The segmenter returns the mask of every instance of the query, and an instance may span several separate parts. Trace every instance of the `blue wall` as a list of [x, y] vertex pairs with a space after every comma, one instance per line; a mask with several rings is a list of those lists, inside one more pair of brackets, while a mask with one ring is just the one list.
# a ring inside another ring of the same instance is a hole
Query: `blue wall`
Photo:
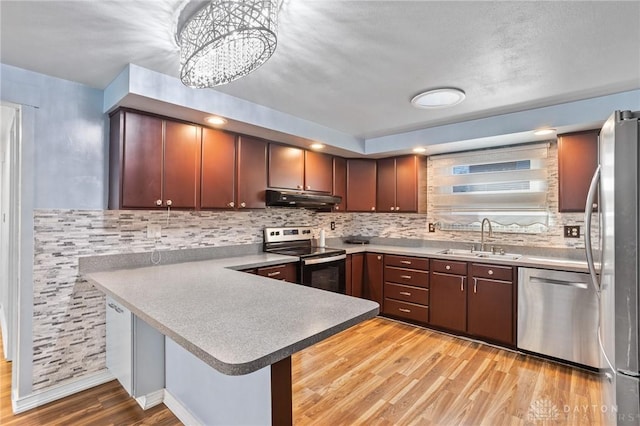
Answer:
[[103, 100], [103, 91], [76, 83], [6, 65], [1, 63], [0, 74], [1, 79], [0, 96], [1, 100], [35, 107], [34, 140], [34, 208], [39, 209], [70, 208], [79, 209], [105, 209], [106, 205], [108, 159], [106, 146], [107, 116], [102, 112]]

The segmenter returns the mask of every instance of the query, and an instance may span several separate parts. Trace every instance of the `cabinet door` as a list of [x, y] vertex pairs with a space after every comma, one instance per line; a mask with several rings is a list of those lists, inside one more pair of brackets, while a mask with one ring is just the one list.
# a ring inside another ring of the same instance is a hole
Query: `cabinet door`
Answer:
[[458, 275], [453, 275], [434, 272], [431, 277], [430, 284], [430, 324], [451, 330], [460, 331], [464, 332], [466, 329], [466, 295], [467, 289], [466, 276]]
[[383, 302], [383, 278], [384, 270], [383, 255], [374, 253], [366, 253], [364, 269], [364, 292], [363, 296], [368, 299], [379, 303], [382, 308]]
[[344, 211], [346, 204], [346, 159], [339, 157], [333, 157], [333, 195], [342, 197], [342, 202], [333, 207], [335, 211]]
[[261, 140], [245, 136], [240, 136], [238, 140], [237, 165], [237, 208], [265, 208], [265, 191], [267, 180], [267, 143]]
[[235, 208], [236, 146], [236, 140], [235, 135], [221, 131], [207, 128], [203, 128], [202, 139], [202, 160], [201, 183], [201, 208]]
[[304, 190], [304, 150], [298, 148], [274, 144], [269, 144], [269, 173], [268, 186], [271, 188], [279, 188], [299, 190]]
[[162, 171], [163, 155], [163, 121], [159, 118], [128, 112], [124, 112], [124, 123], [120, 123], [124, 128], [122, 146], [122, 171], [121, 175], [122, 183], [121, 208], [152, 208], [157, 206], [156, 201], [162, 199], [162, 185], [163, 175]]
[[559, 212], [584, 212], [586, 198], [590, 182], [598, 163], [598, 130], [574, 133], [558, 136], [558, 190]]
[[470, 334], [509, 344], [514, 344], [513, 335], [513, 327], [512, 282], [473, 277], [469, 291], [468, 308], [468, 330]]
[[333, 184], [333, 167], [332, 156], [326, 154], [310, 151], [305, 151], [305, 190], [312, 191], [331, 193]]
[[364, 283], [363, 284], [364, 274], [364, 254], [362, 253], [351, 254], [351, 293], [346, 293], [356, 297], [364, 298], [364, 293], [363, 289]]
[[377, 212], [391, 212], [395, 211], [396, 203], [396, 163], [394, 158], [385, 158], [377, 161]]
[[417, 203], [418, 197], [418, 161], [417, 156], [408, 156], [404, 157], [399, 157], [395, 159], [396, 187], [395, 191], [396, 203], [396, 212], [418, 212], [418, 207]]
[[368, 212], [375, 211], [376, 207], [376, 161], [364, 159], [347, 159], [347, 203], [346, 207], [347, 211], [356, 212]]
[[196, 208], [199, 191], [200, 167], [200, 149], [199, 128], [193, 125], [165, 120], [164, 179], [163, 205], [178, 208]]
[[106, 299], [106, 366], [113, 375], [120, 383], [130, 396], [133, 392], [133, 380], [132, 375], [133, 361], [132, 357], [133, 349], [133, 325], [131, 312], [107, 296]]

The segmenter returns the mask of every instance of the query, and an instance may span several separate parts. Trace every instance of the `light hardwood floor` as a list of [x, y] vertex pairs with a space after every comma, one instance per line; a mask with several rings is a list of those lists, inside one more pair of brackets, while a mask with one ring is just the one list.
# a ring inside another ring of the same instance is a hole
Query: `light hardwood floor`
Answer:
[[[577, 369], [381, 318], [374, 318], [292, 356], [294, 421], [295, 425], [521, 425], [579, 425], [600, 424], [600, 386], [596, 374]], [[0, 425], [170, 425], [181, 424], [163, 405], [144, 412], [115, 381], [16, 416], [11, 415], [10, 388], [10, 363], [0, 361]]]

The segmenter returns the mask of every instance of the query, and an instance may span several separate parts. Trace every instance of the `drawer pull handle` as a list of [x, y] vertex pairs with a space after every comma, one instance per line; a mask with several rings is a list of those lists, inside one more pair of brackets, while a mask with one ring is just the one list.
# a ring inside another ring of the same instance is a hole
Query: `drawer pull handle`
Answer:
[[446, 265], [445, 268], [446, 270], [450, 270], [451, 268], [451, 266], [450, 265]]
[[399, 311], [406, 313], [411, 313], [411, 310], [409, 309], [402, 308], [398, 308]]
[[276, 276], [281, 274], [281, 271], [274, 271], [276, 272], [271, 272], [266, 275], [269, 277], [271, 277]]
[[406, 260], [402, 260], [400, 263], [408, 265], [410, 265], [413, 263], [410, 261]]
[[401, 275], [400, 278], [410, 280], [412, 277], [408, 275]]
[[124, 312], [120, 307], [111, 302], [107, 304], [109, 305], [108, 306], [114, 310], [118, 313], [120, 314]]
[[491, 275], [495, 274], [494, 273], [493, 270], [488, 270], [488, 274]]
[[411, 296], [411, 293], [410, 292], [402, 291], [398, 293], [401, 295], [407, 296]]

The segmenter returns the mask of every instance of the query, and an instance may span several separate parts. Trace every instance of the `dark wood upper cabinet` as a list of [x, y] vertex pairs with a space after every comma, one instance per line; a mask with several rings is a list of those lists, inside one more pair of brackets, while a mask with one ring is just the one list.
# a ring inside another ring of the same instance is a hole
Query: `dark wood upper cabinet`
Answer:
[[362, 159], [347, 159], [347, 197], [346, 210], [352, 212], [372, 212], [376, 210], [376, 160]]
[[304, 189], [308, 191], [314, 191], [327, 193], [331, 193], [333, 189], [333, 156], [312, 151], [305, 151], [305, 170], [304, 174], [305, 178]]
[[240, 209], [247, 208], [265, 208], [265, 192], [267, 181], [267, 143], [262, 140], [246, 136], [240, 136], [238, 139], [237, 164], [237, 193], [236, 200]]
[[332, 194], [335, 196], [340, 196], [342, 199], [341, 203], [334, 206], [334, 211], [344, 211], [346, 204], [346, 192], [347, 188], [346, 177], [346, 159], [339, 157], [333, 157], [333, 187]]
[[236, 206], [235, 194], [236, 174], [236, 136], [230, 133], [203, 127], [202, 134], [202, 160], [201, 183], [201, 208], [209, 209], [230, 209]]
[[584, 212], [588, 189], [593, 175], [597, 167], [598, 159], [598, 141], [599, 129], [587, 131], [558, 135], [558, 188], [559, 212]]
[[110, 191], [109, 204], [110, 208], [196, 208], [198, 201], [200, 166], [200, 140], [198, 127], [187, 123], [170, 121], [157, 117], [120, 109], [111, 118], [110, 141], [110, 153], [112, 160], [110, 166]]
[[378, 160], [377, 181], [377, 211], [382, 212], [426, 212], [426, 166], [424, 157], [413, 155]]
[[304, 150], [299, 148], [275, 144], [269, 144], [269, 171], [268, 186], [271, 188], [279, 188], [300, 190], [304, 190]]
[[163, 199], [164, 205], [174, 208], [189, 208], [194, 209], [198, 205], [200, 169], [200, 128], [194, 125], [170, 121], [165, 121], [164, 173], [164, 182]]
[[[163, 120], [158, 118], [125, 111], [120, 111], [111, 117], [111, 143], [112, 165], [111, 172], [117, 175], [118, 166], [121, 167], [121, 176], [113, 182], [109, 190], [113, 193], [118, 193], [117, 189], [121, 187], [121, 197], [110, 197], [110, 208], [156, 208], [158, 200], [162, 200], [162, 187], [163, 173], [162, 169], [163, 155]], [[121, 164], [113, 164], [114, 153], [121, 153]]]
[[269, 144], [269, 175], [268, 184], [270, 188], [278, 188], [331, 193], [333, 179], [332, 156], [299, 148], [275, 144]]

